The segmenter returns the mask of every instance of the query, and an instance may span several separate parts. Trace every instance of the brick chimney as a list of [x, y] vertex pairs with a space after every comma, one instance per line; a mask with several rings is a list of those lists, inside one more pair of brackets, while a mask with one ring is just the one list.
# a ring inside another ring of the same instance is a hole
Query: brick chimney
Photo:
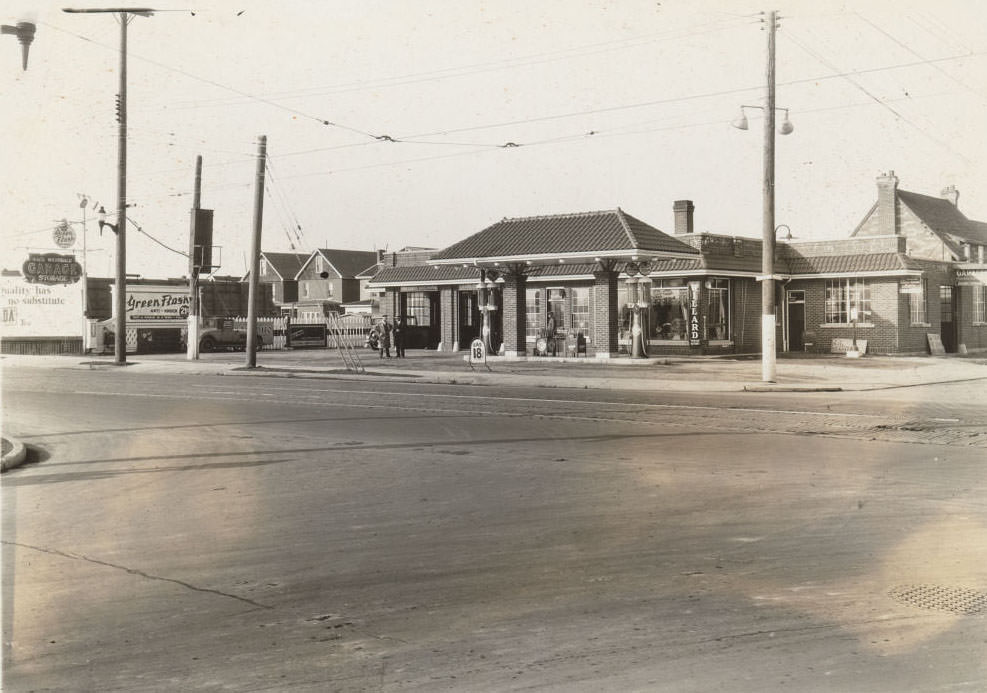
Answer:
[[693, 221], [694, 203], [690, 200], [678, 200], [673, 203], [674, 221], [674, 234], [679, 235], [690, 234], [694, 232], [694, 219]]
[[954, 207], [958, 207], [958, 201], [959, 193], [955, 186], [956, 185], [951, 185], [941, 190], [941, 197], [949, 201]]
[[878, 199], [877, 213], [879, 222], [880, 235], [898, 235], [897, 191], [898, 179], [895, 175], [893, 169], [877, 177]]

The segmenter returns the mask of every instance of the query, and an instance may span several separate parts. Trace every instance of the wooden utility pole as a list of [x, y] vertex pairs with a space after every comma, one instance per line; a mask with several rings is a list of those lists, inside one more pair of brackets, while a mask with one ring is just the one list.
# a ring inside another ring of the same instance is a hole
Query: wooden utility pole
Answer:
[[768, 47], [767, 66], [767, 91], [764, 112], [764, 154], [762, 258], [762, 381], [774, 382], [776, 378], [776, 334], [774, 265], [775, 243], [775, 45], [776, 11], [770, 11], [767, 16]]
[[126, 179], [127, 157], [127, 28], [129, 17], [127, 11], [122, 11], [118, 14], [121, 29], [120, 44], [119, 104], [118, 157], [118, 188], [116, 232], [116, 274], [114, 356], [116, 365], [126, 365]]
[[253, 228], [249, 274], [248, 311], [246, 354], [247, 358], [246, 365], [250, 368], [256, 367], [257, 324], [257, 310], [256, 306], [259, 286], [259, 263], [261, 248], [261, 239], [266, 159], [266, 136], [260, 135], [259, 140], [256, 173]]
[[[190, 229], [189, 262], [189, 275], [190, 297], [189, 314], [187, 328], [187, 360], [195, 360], [199, 358], [199, 316], [200, 310], [198, 293], [199, 289], [198, 277], [200, 269], [197, 263], [197, 233], [198, 212], [201, 202], [201, 185], [202, 157], [198, 154], [196, 161]], [[198, 256], [204, 257], [204, 252]]]

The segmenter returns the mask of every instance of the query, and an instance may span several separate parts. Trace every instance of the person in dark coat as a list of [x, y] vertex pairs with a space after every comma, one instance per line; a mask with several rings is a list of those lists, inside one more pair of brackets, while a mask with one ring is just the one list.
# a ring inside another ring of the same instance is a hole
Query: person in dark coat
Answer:
[[388, 320], [386, 315], [380, 325], [379, 348], [380, 358], [391, 357], [390, 352], [392, 332], [392, 327]]
[[405, 357], [406, 325], [404, 316], [403, 316], [396, 321], [393, 330], [393, 339], [397, 358], [401, 358]]

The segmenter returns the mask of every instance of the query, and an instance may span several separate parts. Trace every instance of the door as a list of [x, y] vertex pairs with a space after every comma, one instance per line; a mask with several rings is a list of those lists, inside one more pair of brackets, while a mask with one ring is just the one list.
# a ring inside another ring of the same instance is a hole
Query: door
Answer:
[[461, 349], [466, 349], [473, 340], [479, 337], [482, 326], [482, 317], [479, 310], [477, 292], [468, 290], [459, 292], [459, 344]]
[[805, 292], [801, 290], [789, 290], [787, 294], [787, 326], [788, 332], [787, 336], [788, 352], [805, 351], [804, 335], [805, 327]]
[[955, 319], [956, 308], [955, 303], [955, 294], [952, 286], [940, 286], [940, 321], [941, 339], [946, 352], [952, 353], [956, 352], [957, 338]]

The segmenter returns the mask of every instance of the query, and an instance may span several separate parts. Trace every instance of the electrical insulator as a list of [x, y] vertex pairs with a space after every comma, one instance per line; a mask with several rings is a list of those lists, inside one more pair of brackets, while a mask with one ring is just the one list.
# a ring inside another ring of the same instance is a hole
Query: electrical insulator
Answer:
[[121, 97], [118, 93], [116, 96], [116, 119], [118, 123], [122, 123], [122, 102]]

